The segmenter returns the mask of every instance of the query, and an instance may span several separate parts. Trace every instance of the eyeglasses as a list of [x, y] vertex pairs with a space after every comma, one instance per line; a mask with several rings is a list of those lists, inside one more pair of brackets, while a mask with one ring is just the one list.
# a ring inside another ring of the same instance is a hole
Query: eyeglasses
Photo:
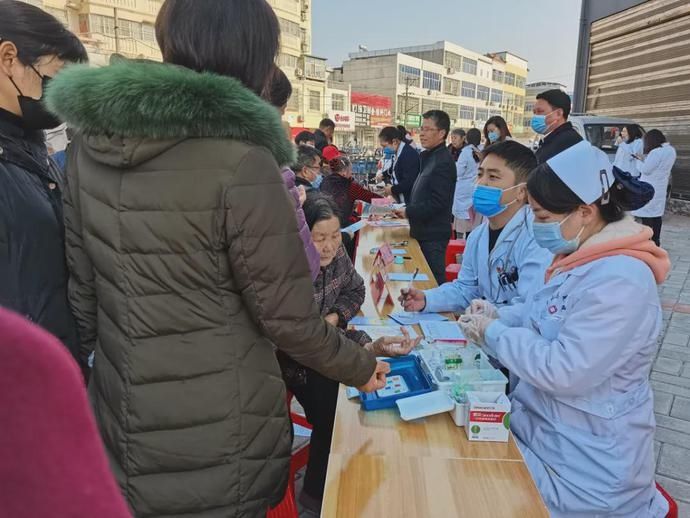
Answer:
[[426, 133], [434, 131], [440, 131], [440, 129], [439, 128], [435, 128], [427, 127], [424, 126], [420, 128], [420, 132], [425, 133]]

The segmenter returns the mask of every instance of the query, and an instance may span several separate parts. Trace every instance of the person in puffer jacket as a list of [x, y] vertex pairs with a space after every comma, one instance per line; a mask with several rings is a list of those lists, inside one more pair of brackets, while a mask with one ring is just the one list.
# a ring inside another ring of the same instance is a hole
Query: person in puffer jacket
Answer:
[[[315, 280], [319, 272], [319, 254], [315, 247], [311, 237], [311, 234], [306, 222], [302, 208], [306, 195], [304, 187], [297, 187], [296, 182], [296, 175], [289, 167], [285, 166], [280, 172], [286, 187], [294, 200], [296, 216], [299, 230], [299, 234], [302, 241], [309, 265], [312, 276], [312, 280]], [[268, 101], [278, 109], [283, 116], [292, 93], [292, 87], [290, 81], [282, 70], [277, 65], [274, 69], [270, 87], [268, 90]]]

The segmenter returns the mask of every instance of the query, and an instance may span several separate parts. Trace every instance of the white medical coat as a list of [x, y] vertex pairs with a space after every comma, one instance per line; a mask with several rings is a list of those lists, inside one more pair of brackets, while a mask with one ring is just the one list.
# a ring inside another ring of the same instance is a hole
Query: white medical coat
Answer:
[[668, 143], [664, 143], [662, 146], [651, 151], [647, 156], [644, 161], [637, 161], [637, 167], [640, 174], [640, 180], [651, 184], [655, 190], [654, 198], [646, 205], [632, 214], [637, 217], [659, 217], [664, 215], [666, 204], [666, 197], [669, 180], [673, 166], [676, 160], [676, 150]]
[[460, 154], [456, 163], [457, 176], [452, 213], [456, 218], [466, 220], [470, 219], [470, 215], [469, 210], [472, 206], [472, 201], [475, 183], [477, 179], [478, 169], [479, 164], [474, 160], [473, 151], [477, 149], [471, 145], [467, 145], [462, 149]]
[[639, 176], [639, 172], [637, 166], [638, 161], [631, 155], [636, 154], [642, 155], [643, 151], [643, 140], [639, 138], [630, 143], [621, 142], [618, 147], [613, 165], [635, 177]]
[[655, 490], [653, 441], [655, 426], [652, 391], [648, 379], [662, 325], [662, 313], [654, 276], [646, 263], [630, 257], [614, 256], [600, 259], [555, 276], [524, 305], [521, 319], [515, 309], [501, 313], [501, 320], [492, 322], [486, 333], [487, 350], [521, 380], [512, 395], [511, 426], [532, 475], [553, 516], [617, 516], [633, 518], [664, 517], [668, 505]]
[[[533, 237], [532, 228], [533, 215], [529, 207], [525, 206], [517, 212], [502, 231], [491, 254], [489, 254], [489, 222], [486, 221], [471, 233], [467, 241], [460, 272], [456, 280], [425, 292], [426, 298], [425, 312], [464, 311], [474, 299], [485, 299], [499, 306], [525, 301], [528, 294], [543, 285], [546, 268], [551, 264], [553, 257], [550, 252], [538, 246]], [[509, 270], [516, 266], [519, 278], [515, 286], [501, 286], [499, 279], [500, 270]]]

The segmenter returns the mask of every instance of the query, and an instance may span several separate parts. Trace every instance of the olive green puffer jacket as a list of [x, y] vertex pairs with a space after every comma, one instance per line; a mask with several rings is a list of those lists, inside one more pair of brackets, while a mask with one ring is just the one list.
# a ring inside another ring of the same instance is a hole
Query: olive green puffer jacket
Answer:
[[290, 163], [292, 151], [276, 111], [235, 80], [163, 64], [144, 62], [122, 62], [100, 69], [77, 66], [59, 73], [47, 92], [48, 107], [81, 132], [70, 154], [65, 212], [71, 301], [79, 324], [84, 358], [95, 348], [95, 363], [89, 387], [97, 420], [118, 480], [137, 517], [259, 517], [282, 498], [287, 478], [291, 439], [285, 396], [273, 344], [304, 365], [352, 385], [363, 385], [373, 373], [376, 359], [322, 320], [314, 303], [311, 278], [292, 205], [276, 164]]

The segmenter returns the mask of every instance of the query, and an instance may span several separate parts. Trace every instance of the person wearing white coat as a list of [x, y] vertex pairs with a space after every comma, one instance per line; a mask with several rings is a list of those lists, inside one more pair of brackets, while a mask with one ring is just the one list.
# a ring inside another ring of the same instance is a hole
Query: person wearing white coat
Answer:
[[653, 241], [660, 246], [660, 240], [662, 221], [666, 206], [667, 190], [672, 169], [677, 157], [676, 150], [669, 144], [661, 131], [654, 129], [648, 132], [644, 138], [644, 157], [637, 154], [637, 168], [641, 180], [652, 185], [655, 191], [654, 198], [646, 205], [632, 214], [644, 224], [653, 229]]
[[458, 278], [437, 288], [424, 291], [414, 289], [402, 290], [400, 299], [406, 311], [440, 312], [445, 311], [461, 312], [467, 308], [473, 299], [483, 298], [501, 306], [524, 301], [528, 293], [543, 284], [544, 274], [553, 257], [551, 253], [539, 247], [535, 242], [531, 231], [532, 213], [526, 205], [527, 197], [525, 183], [532, 169], [536, 168], [536, 160], [530, 149], [512, 140], [486, 148], [486, 155], [480, 165], [477, 188], [473, 197], [475, 209], [487, 217], [486, 221], [470, 234]]
[[481, 217], [472, 209], [472, 197], [479, 167], [479, 160], [481, 133], [477, 128], [471, 128], [466, 135], [467, 145], [462, 149], [456, 163], [457, 177], [452, 211], [454, 218], [454, 229], [457, 234], [466, 234], [472, 231], [481, 221]]
[[639, 172], [637, 168], [637, 160], [634, 155], [642, 155], [643, 151], [643, 136], [642, 131], [638, 125], [634, 124], [630, 124], [624, 126], [621, 132], [621, 137], [622, 141], [619, 143], [613, 165], [635, 177], [639, 176]]
[[651, 241], [652, 230], [636, 223], [624, 211], [639, 207], [639, 198], [629, 194], [637, 180], [614, 173], [605, 154], [585, 141], [552, 158], [536, 170], [527, 185], [535, 216], [534, 229], [536, 242], [558, 255], [547, 273], [547, 283], [519, 308], [506, 311], [478, 301], [459, 323], [468, 338], [481, 346], [521, 379], [512, 395], [511, 429], [544, 500], [553, 517], [590, 517], [663, 518], [669, 506], [655, 487], [653, 442], [655, 427], [653, 396], [648, 378], [662, 325], [662, 313], [657, 288], [670, 270], [669, 255]]

